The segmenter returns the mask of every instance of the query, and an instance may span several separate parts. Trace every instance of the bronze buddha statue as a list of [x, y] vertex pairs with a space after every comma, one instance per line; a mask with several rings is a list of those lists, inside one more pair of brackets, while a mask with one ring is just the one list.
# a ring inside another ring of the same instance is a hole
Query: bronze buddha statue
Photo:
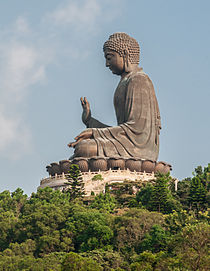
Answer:
[[159, 134], [161, 126], [159, 109], [153, 85], [150, 79], [139, 66], [140, 50], [139, 44], [136, 40], [125, 33], [114, 33], [104, 44], [103, 49], [107, 67], [111, 70], [113, 74], [119, 75], [121, 78], [114, 95], [114, 104], [117, 121], [117, 126], [111, 127], [97, 120], [92, 117], [89, 103], [86, 98], [81, 98], [81, 103], [83, 108], [82, 121], [86, 125], [87, 129], [80, 133], [75, 139], [76, 141], [68, 144], [69, 147], [75, 147], [73, 158], [80, 157], [91, 158], [89, 157], [108, 158], [120, 158], [127, 159], [131, 158], [147, 160], [157, 161], [159, 150]]

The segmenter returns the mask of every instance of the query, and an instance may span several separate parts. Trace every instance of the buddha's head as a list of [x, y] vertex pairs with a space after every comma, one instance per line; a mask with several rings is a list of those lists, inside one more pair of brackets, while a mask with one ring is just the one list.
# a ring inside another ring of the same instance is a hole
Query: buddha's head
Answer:
[[124, 72], [130, 72], [134, 67], [138, 66], [139, 62], [140, 54], [140, 48], [138, 43], [136, 40], [125, 33], [113, 33], [109, 38], [104, 44], [103, 48], [106, 60], [106, 66], [110, 68], [114, 74], [120, 75]]

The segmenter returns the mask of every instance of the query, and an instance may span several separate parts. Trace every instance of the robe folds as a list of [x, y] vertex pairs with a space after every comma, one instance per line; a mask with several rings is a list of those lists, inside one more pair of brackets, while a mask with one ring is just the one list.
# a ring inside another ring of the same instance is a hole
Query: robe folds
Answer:
[[153, 85], [149, 77], [143, 71], [141, 67], [136, 70], [129, 73], [123, 78], [121, 80], [118, 85], [114, 95], [114, 104], [117, 121], [117, 126], [110, 127], [91, 117], [87, 123], [86, 126], [93, 129], [93, 139], [97, 145], [97, 156], [102, 157], [108, 157], [119, 158], [117, 157], [127, 158], [131, 157], [156, 161], [158, 157], [159, 149], [159, 132], [161, 128], [159, 109]]

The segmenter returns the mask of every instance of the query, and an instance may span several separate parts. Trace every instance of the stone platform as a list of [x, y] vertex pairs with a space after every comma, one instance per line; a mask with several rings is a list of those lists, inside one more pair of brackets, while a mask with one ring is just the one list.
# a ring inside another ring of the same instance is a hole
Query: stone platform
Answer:
[[[90, 196], [92, 191], [94, 194], [98, 194], [101, 192], [105, 192], [106, 185], [111, 185], [112, 183], [116, 183], [133, 182], [133, 191], [138, 184], [144, 182], [151, 182], [155, 181], [155, 173], [159, 172], [165, 174], [169, 173], [172, 168], [170, 164], [160, 161], [159, 162], [137, 158], [132, 158], [126, 159], [122, 157], [116, 158], [106, 158], [97, 156], [89, 158], [78, 157], [70, 160], [62, 160], [58, 162], [60, 163], [54, 162], [46, 167], [49, 174], [49, 177], [42, 179], [39, 188], [50, 187], [56, 190], [62, 190], [67, 188], [67, 178], [68, 174], [71, 164], [77, 164], [81, 172], [82, 178], [83, 179], [86, 196]], [[176, 189], [176, 183], [175, 186]]]
[[[81, 173], [84, 184], [84, 188], [85, 190], [86, 196], [90, 196], [92, 191], [96, 195], [100, 193], [100, 192], [104, 193], [105, 191], [105, 186], [114, 183], [122, 183], [126, 181], [140, 182], [152, 182], [156, 179], [155, 178], [154, 172], [151, 173], [131, 171], [129, 169], [125, 170], [113, 170], [109, 169], [108, 171], [102, 171], [92, 172], [90, 171]], [[37, 189], [41, 188], [50, 187], [56, 190], [61, 190], [65, 189], [68, 185], [65, 183], [67, 182], [66, 177], [68, 174], [63, 173], [59, 175], [57, 173], [53, 176], [48, 177], [41, 180], [40, 185]], [[96, 179], [98, 175], [99, 179]]]

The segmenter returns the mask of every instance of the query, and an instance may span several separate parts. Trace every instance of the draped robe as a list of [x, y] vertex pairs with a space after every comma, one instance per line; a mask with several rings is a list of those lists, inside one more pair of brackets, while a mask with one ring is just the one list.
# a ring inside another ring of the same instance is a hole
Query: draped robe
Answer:
[[153, 85], [149, 77], [143, 72], [142, 68], [138, 68], [137, 70], [129, 73], [123, 78], [121, 80], [118, 85], [114, 95], [114, 104], [117, 121], [117, 126], [111, 127], [102, 123], [91, 117], [86, 124], [87, 128], [93, 128], [93, 139], [97, 145], [97, 156], [102, 157], [111, 157], [116, 158], [120, 157], [127, 158], [131, 157], [156, 161], [158, 157], [159, 149], [159, 130], [161, 129], [159, 109]]

